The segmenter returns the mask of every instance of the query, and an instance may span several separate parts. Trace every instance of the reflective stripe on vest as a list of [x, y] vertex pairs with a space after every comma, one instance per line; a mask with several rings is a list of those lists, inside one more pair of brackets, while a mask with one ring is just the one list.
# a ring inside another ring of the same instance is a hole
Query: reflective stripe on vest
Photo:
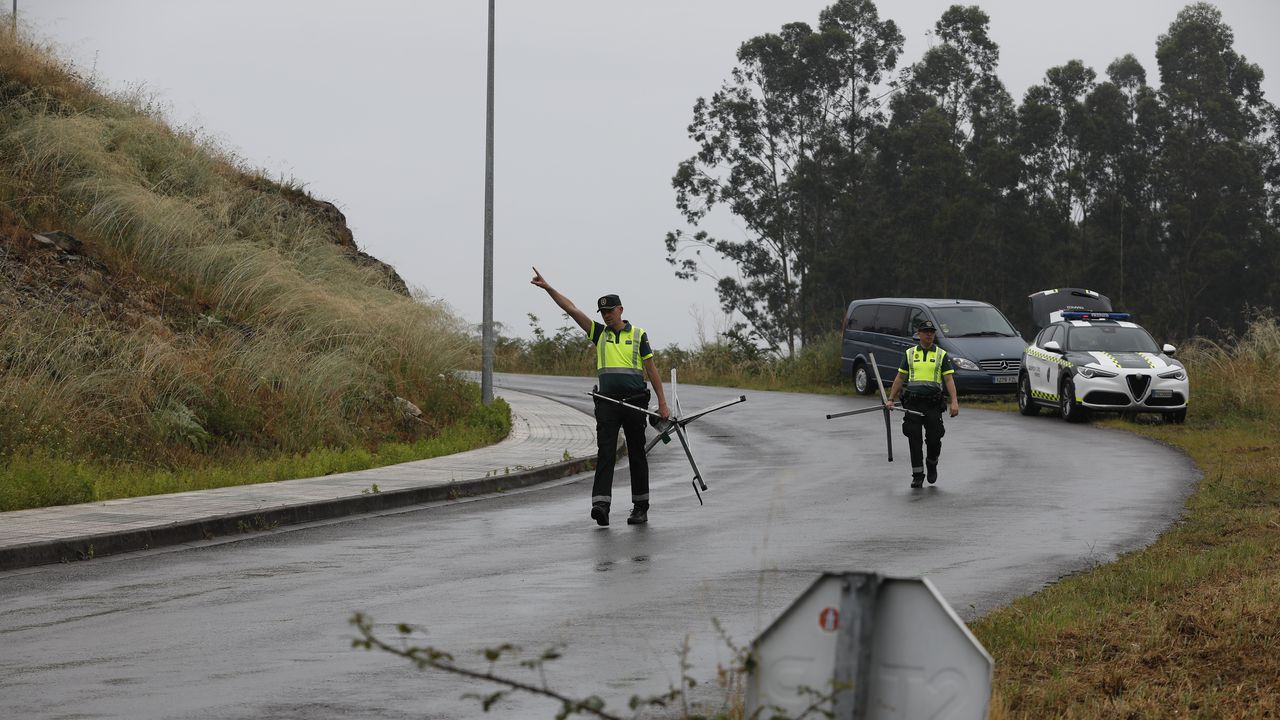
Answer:
[[945, 351], [936, 346], [927, 351], [917, 346], [907, 350], [906, 355], [908, 369], [907, 390], [914, 394], [925, 394], [942, 391], [942, 362], [946, 355]]
[[640, 352], [641, 339], [645, 333], [642, 328], [631, 325], [629, 330], [625, 329], [613, 335], [614, 341], [609, 341], [609, 334], [614, 332], [605, 326], [596, 344], [597, 354], [597, 376], [608, 374], [636, 375], [643, 378], [643, 368]]

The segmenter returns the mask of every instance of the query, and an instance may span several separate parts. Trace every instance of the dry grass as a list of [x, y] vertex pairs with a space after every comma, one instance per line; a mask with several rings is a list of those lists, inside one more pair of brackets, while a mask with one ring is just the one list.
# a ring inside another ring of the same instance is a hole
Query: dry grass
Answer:
[[[84, 241], [84, 256], [114, 278], [131, 277], [180, 302], [127, 313], [100, 302], [68, 302], [18, 288], [0, 288], [0, 461], [36, 446], [66, 460], [117, 461], [173, 468], [202, 464], [226, 450], [234, 455], [303, 452], [319, 447], [373, 446], [386, 441], [414, 442], [465, 416], [475, 401], [450, 371], [466, 364], [474, 349], [466, 327], [443, 305], [397, 293], [380, 271], [359, 265], [338, 241], [338, 229], [301, 190], [273, 182], [189, 132], [173, 129], [134, 98], [110, 96], [49, 51], [0, 32], [0, 209], [11, 237], [56, 228]], [[393, 402], [398, 395], [422, 407], [426, 424], [404, 424]], [[17, 278], [32, 274], [24, 262], [0, 253], [0, 269]]]

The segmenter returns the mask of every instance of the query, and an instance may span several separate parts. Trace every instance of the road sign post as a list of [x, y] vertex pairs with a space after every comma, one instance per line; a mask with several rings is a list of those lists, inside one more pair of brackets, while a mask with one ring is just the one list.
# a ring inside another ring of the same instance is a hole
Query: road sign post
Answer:
[[837, 720], [908, 720], [914, 718], [978, 720], [986, 717], [990, 695], [993, 663], [990, 657], [927, 578], [889, 578], [874, 573], [824, 573], [752, 644], [757, 667], [748, 679], [746, 717], [763, 708], [795, 715], [812, 708], [833, 712]]

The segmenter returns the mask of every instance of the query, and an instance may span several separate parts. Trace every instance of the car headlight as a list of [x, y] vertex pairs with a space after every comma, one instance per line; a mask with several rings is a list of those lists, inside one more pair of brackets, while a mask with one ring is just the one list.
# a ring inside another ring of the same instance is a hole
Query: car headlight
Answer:
[[1118, 373], [1090, 366], [1080, 366], [1077, 368], [1078, 374], [1087, 379], [1098, 377], [1103, 378], [1116, 377]]
[[953, 363], [957, 368], [970, 371], [975, 371], [980, 370], [980, 367], [974, 362], [964, 358], [952, 357]]
[[1187, 375], [1184, 367], [1178, 367], [1158, 374], [1158, 377], [1167, 379], [1186, 380]]

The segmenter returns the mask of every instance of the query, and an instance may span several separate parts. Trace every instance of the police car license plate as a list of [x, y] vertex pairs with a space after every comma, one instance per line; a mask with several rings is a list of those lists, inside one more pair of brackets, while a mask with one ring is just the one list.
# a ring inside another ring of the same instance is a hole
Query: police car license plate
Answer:
[[1151, 394], [1152, 397], [1161, 398], [1167, 398], [1172, 396], [1172, 390], [1168, 389], [1154, 389]]
[[992, 376], [992, 382], [997, 384], [1006, 383], [1010, 384], [1016, 383], [1017, 379], [1017, 375], [1008, 375], [1004, 376]]

